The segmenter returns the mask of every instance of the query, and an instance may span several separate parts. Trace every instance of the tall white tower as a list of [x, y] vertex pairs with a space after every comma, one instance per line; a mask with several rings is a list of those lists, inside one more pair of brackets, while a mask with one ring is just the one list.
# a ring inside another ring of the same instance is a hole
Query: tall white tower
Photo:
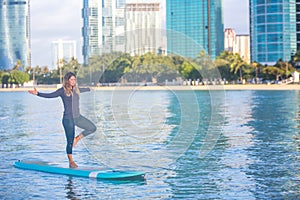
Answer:
[[162, 14], [160, 6], [160, 3], [127, 3], [125, 10], [126, 21], [125, 30], [125, 39], [126, 41], [125, 50], [132, 55], [141, 55], [150, 52], [157, 53], [158, 49], [165, 48], [163, 44], [162, 27]]
[[59, 61], [60, 62], [63, 60], [67, 62], [69, 62], [72, 58], [77, 59], [76, 52], [76, 41], [74, 40], [66, 41], [68, 40], [64, 40], [58, 39], [60, 40], [54, 41], [52, 43], [52, 63], [53, 69], [58, 69], [59, 65]]

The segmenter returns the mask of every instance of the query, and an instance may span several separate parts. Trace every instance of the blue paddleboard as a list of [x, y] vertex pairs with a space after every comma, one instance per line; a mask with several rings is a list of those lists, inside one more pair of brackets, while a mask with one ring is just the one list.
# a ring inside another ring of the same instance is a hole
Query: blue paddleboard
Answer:
[[100, 179], [129, 179], [140, 178], [144, 178], [145, 173], [144, 172], [134, 171], [120, 171], [106, 170], [84, 169], [76, 168], [76, 169], [60, 167], [48, 165], [44, 163], [39, 163], [18, 161], [14, 163], [14, 166], [21, 169], [25, 169], [44, 172], [58, 174], [69, 175], [73, 176], [86, 177]]

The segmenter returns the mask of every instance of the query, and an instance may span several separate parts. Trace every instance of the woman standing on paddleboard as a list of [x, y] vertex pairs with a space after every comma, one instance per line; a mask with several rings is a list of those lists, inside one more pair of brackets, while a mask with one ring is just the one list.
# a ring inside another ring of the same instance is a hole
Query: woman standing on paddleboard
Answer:
[[[63, 81], [63, 86], [54, 92], [50, 93], [42, 93], [37, 91], [36, 88], [27, 92], [31, 93], [31, 94], [46, 98], [52, 98], [61, 97], [64, 107], [64, 112], [62, 122], [64, 128], [67, 141], [66, 151], [69, 161], [69, 168], [77, 168], [78, 166], [74, 161], [72, 155], [72, 148], [76, 145], [79, 140], [88, 135], [96, 131], [96, 127], [91, 121], [84, 117], [80, 114], [79, 105], [79, 99], [80, 93], [90, 91], [90, 88], [78, 88], [76, 84], [76, 76], [73, 72], [69, 72], [65, 74]], [[75, 137], [75, 125], [85, 130], [81, 133]]]

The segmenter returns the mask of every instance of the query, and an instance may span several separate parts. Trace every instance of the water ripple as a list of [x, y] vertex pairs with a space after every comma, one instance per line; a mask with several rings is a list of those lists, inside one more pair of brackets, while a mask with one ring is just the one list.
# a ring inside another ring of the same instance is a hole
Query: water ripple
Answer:
[[[94, 168], [138, 169], [146, 172], [146, 181], [138, 181], [116, 182], [65, 176], [22, 170], [12, 167], [15, 161], [21, 159], [45, 162], [54, 165], [67, 167], [68, 163], [65, 153], [65, 137], [61, 122], [63, 108], [59, 99], [44, 99], [21, 92], [0, 93], [1, 104], [0, 111], [0, 152], [2, 163], [0, 167], [0, 199], [159, 199], [173, 199], [177, 198], [188, 199], [299, 199], [300, 183], [300, 91], [226, 91], [224, 102], [221, 97], [224, 93], [214, 93], [220, 101], [211, 103], [211, 93], [204, 91], [135, 91], [131, 93], [118, 93], [110, 91], [95, 91], [81, 96], [81, 112], [94, 122], [98, 129], [96, 133], [83, 139], [74, 149], [74, 157], [81, 167]], [[211, 144], [205, 156], [199, 156], [200, 147], [206, 147]], [[215, 134], [211, 137], [207, 137], [208, 130]], [[218, 120], [211, 122], [213, 113]]]

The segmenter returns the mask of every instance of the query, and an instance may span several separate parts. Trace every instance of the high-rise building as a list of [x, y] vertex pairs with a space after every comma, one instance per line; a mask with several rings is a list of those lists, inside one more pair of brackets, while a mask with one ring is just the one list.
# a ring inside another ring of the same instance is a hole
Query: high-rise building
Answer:
[[300, 0], [296, 0], [296, 23], [297, 39], [297, 50], [300, 50]]
[[249, 63], [250, 63], [250, 36], [247, 34], [238, 34], [240, 35], [236, 35], [236, 41], [234, 49], [234, 53], [239, 53], [242, 59]]
[[76, 41], [74, 40], [66, 41], [68, 40], [60, 40], [62, 39], [55, 41], [52, 42], [52, 63], [53, 69], [58, 69], [61, 62], [63, 61], [68, 62], [72, 60], [73, 58], [76, 59], [77, 59], [76, 52]]
[[235, 29], [230, 28], [226, 28], [224, 32], [224, 50], [230, 52], [234, 52], [234, 48], [236, 44], [236, 34], [234, 30]]
[[250, 7], [250, 28], [251, 58], [251, 62], [258, 62], [263, 64], [272, 65], [280, 59], [284, 61], [289, 61], [294, 53], [296, 53], [297, 47], [296, 20], [296, 0], [251, 0], [249, 1]]
[[30, 42], [30, 0], [0, 0], [0, 70], [13, 68], [15, 64], [19, 61], [21, 61], [22, 68], [26, 67], [31, 65]]
[[167, 45], [167, 49], [168, 53], [178, 54], [187, 57], [191, 57], [193, 58], [197, 56], [201, 50], [205, 50], [207, 53], [213, 59], [221, 53], [224, 49], [224, 32], [223, 15], [222, 0], [207, 0], [201, 1], [179, 0], [166, 0], [166, 11]]
[[160, 3], [126, 3], [125, 14], [126, 21], [125, 30], [125, 39], [126, 43], [125, 47], [125, 51], [133, 55], [142, 55], [148, 52], [158, 53], [159, 49], [164, 49], [166, 48], [163, 43], [162, 30], [162, 16], [161, 7]]
[[224, 32], [224, 50], [227, 51], [240, 54], [241, 58], [245, 60], [245, 61], [249, 63], [250, 61], [250, 36], [246, 34], [236, 34], [235, 30], [231, 28], [226, 28]]
[[82, 15], [83, 19], [83, 26], [82, 30], [83, 40], [83, 47], [82, 52], [84, 60], [84, 64], [88, 64], [89, 58], [94, 55], [101, 55], [105, 53], [120, 51], [124, 52], [125, 46], [124, 32], [125, 24], [124, 10], [125, 8], [125, 0], [84, 0], [83, 3]]

